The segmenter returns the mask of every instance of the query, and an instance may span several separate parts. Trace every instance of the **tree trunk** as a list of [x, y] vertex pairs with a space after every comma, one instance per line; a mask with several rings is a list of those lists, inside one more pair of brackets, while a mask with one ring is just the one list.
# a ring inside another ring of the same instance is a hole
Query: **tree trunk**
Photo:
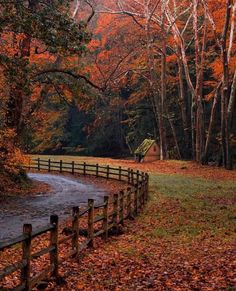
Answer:
[[224, 30], [223, 29], [222, 39], [221, 50], [223, 69], [223, 82], [221, 98], [221, 129], [222, 147], [223, 165], [228, 169], [232, 169], [231, 159], [230, 152], [230, 137], [229, 126], [227, 116], [227, 109], [230, 91], [229, 88], [229, 68], [227, 48], [227, 35], [229, 30], [231, 13], [232, 7], [232, 0], [227, 0], [227, 1]]
[[[19, 45], [19, 56], [14, 56], [15, 72], [17, 76], [13, 76], [17, 79], [11, 82], [10, 92], [9, 95], [9, 99], [7, 103], [7, 107], [5, 119], [5, 127], [15, 130], [16, 134], [19, 132], [22, 115], [23, 103], [25, 93], [24, 90], [27, 85], [27, 79], [28, 79], [26, 67], [29, 61], [31, 45], [31, 36], [25, 35], [23, 39]], [[38, 0], [28, 0], [28, 9], [34, 12], [37, 8]]]

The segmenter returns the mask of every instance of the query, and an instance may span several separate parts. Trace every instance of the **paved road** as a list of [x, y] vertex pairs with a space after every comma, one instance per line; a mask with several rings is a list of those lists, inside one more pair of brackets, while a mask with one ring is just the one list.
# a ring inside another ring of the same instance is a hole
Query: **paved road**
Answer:
[[23, 223], [32, 223], [33, 227], [41, 226], [47, 224], [49, 220], [49, 216], [52, 214], [57, 214], [62, 218], [64, 218], [70, 214], [73, 206], [84, 206], [87, 202], [88, 198], [93, 198], [97, 203], [102, 201], [103, 196], [107, 194], [105, 190], [92, 185], [82, 183], [77, 179], [63, 176], [47, 174], [42, 174], [30, 173], [29, 177], [34, 180], [44, 182], [52, 186], [53, 190], [49, 193], [43, 193], [39, 195], [30, 197], [9, 197], [0, 205], [0, 241], [3, 241], [21, 234]]

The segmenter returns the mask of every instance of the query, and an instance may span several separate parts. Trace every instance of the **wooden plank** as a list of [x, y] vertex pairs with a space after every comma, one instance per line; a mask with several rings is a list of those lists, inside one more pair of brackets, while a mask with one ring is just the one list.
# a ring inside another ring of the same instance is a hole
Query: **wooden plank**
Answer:
[[91, 240], [92, 239], [87, 239], [81, 244], [80, 244], [79, 248], [79, 252], [80, 252], [87, 248]]
[[36, 259], [55, 250], [55, 247], [54, 246], [50, 246], [37, 252], [31, 255], [32, 260], [33, 259]]
[[73, 238], [74, 237], [74, 233], [70, 235], [62, 238], [59, 240], [58, 241], [59, 246], [60, 245], [67, 242]]
[[65, 261], [70, 258], [71, 258], [77, 254], [77, 250], [76, 249], [72, 249], [74, 250], [69, 251], [65, 257], [63, 258], [64, 260]]
[[89, 209], [90, 208], [88, 208], [84, 209], [84, 210], [80, 212], [79, 217], [79, 218], [83, 216], [87, 213], [88, 213]]
[[46, 267], [43, 271], [36, 276], [31, 279], [30, 282], [30, 289], [32, 289], [35, 285], [43, 280], [44, 280], [49, 277], [50, 277], [52, 272], [53, 272], [55, 266], [53, 265], [49, 265], [51, 266]]
[[100, 230], [94, 233], [94, 238], [97, 237], [98, 237], [104, 234], [104, 230], [102, 230], [104, 229]]
[[17, 237], [5, 242], [0, 243], [0, 251], [4, 250], [5, 248], [9, 248], [13, 246], [14, 245], [15, 245], [24, 241], [27, 237], [26, 235], [19, 235], [21, 236], [17, 236]]
[[97, 205], [94, 206], [94, 209], [99, 209], [104, 207], [105, 206], [107, 205], [104, 203]]
[[94, 218], [94, 223], [96, 223], [104, 220], [104, 215], [101, 215]]
[[13, 273], [18, 270], [20, 270], [24, 268], [26, 266], [27, 262], [26, 260], [21, 260], [23, 261], [17, 262], [11, 265], [6, 267], [0, 271], [0, 280], [9, 275]]
[[47, 224], [49, 225], [46, 225], [37, 229], [38, 230], [33, 231], [31, 237], [34, 238], [38, 236], [54, 229], [55, 227], [55, 226], [51, 224]]

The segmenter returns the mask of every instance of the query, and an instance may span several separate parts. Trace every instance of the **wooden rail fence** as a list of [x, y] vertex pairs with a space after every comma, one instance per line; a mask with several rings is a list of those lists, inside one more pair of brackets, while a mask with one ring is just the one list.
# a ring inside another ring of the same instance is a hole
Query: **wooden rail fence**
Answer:
[[[78, 207], [73, 207], [71, 222], [71, 233], [63, 238], [59, 239], [59, 219], [57, 215], [51, 215], [49, 224], [35, 230], [33, 230], [31, 224], [25, 224], [23, 227], [23, 234], [7, 242], [0, 243], [0, 251], [2, 252], [20, 244], [22, 249], [22, 256], [21, 260], [0, 270], [0, 282], [16, 272], [20, 272], [20, 284], [10, 290], [30, 290], [40, 282], [50, 277], [57, 279], [59, 276], [59, 265], [64, 261], [71, 257], [76, 256], [83, 250], [94, 245], [94, 239], [99, 236], [106, 240], [110, 232], [117, 233], [120, 225], [124, 225], [124, 220], [137, 216], [144, 206], [148, 198], [148, 190], [149, 178], [148, 174], [130, 169], [117, 168], [108, 166], [103, 166], [84, 163], [66, 162], [61, 161], [45, 160], [39, 158], [31, 160], [30, 164], [25, 166], [29, 170], [33, 170], [53, 172], [89, 175], [126, 182], [128, 185], [127, 189], [120, 192], [109, 197], [105, 195], [103, 203], [96, 205], [93, 199], [89, 199], [86, 208], [82, 209]], [[50, 259], [49, 264], [44, 270], [35, 276], [32, 276], [31, 261], [48, 254]], [[45, 233], [49, 233], [49, 246], [33, 253], [32, 250], [32, 241]], [[86, 219], [87, 231], [86, 239], [81, 243], [79, 242], [80, 232], [80, 219]], [[70, 243], [70, 250], [66, 255], [66, 257], [60, 258], [59, 251], [60, 246], [66, 243]], [[103, 213], [100, 215], [95, 214], [99, 211]]]

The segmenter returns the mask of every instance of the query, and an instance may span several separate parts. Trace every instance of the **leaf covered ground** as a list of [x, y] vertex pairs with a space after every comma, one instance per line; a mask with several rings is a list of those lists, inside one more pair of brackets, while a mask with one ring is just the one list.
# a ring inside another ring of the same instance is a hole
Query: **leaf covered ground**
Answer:
[[[75, 259], [71, 259], [61, 265], [60, 270], [64, 284], [57, 286], [53, 281], [48, 284], [47, 290], [236, 290], [236, 257], [235, 244], [236, 238], [235, 234], [236, 212], [236, 171], [230, 172], [219, 168], [201, 167], [193, 163], [170, 161], [145, 164], [137, 164], [131, 161], [123, 161], [107, 159], [93, 159], [89, 162], [119, 165], [141, 169], [150, 172], [150, 199], [142, 213], [134, 220], [127, 221], [120, 235], [110, 237], [106, 243], [100, 239], [96, 240], [95, 248], [87, 250]], [[65, 247], [64, 252], [68, 251]]]
[[[94, 250], [88, 251], [77, 259], [66, 262], [60, 270], [66, 282], [64, 286], [57, 287], [52, 284], [50, 288], [60, 290], [205, 290], [236, 290], [236, 253], [235, 249], [236, 197], [236, 187], [235, 172], [229, 172], [219, 168], [200, 167], [190, 162], [157, 162], [150, 164], [140, 164], [143, 170], [151, 171], [150, 192], [150, 200], [141, 215], [134, 221], [128, 221], [121, 235], [109, 238], [108, 242], [98, 241]], [[122, 165], [128, 162], [122, 160]], [[120, 161], [113, 161], [115, 165]], [[132, 166], [130, 161], [128, 166]]]

